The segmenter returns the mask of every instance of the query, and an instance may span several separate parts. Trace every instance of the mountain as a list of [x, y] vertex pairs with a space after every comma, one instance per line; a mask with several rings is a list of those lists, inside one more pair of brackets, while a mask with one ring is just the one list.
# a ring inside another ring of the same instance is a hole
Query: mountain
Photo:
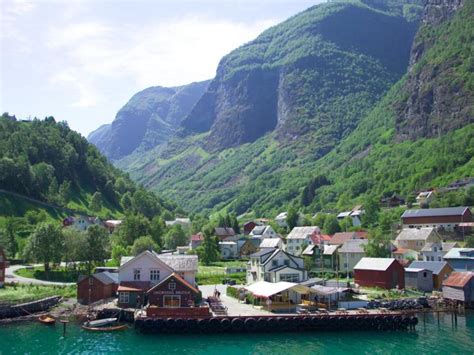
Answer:
[[[473, 54], [474, 3], [470, 1], [429, 0], [424, 8], [421, 27], [416, 36], [411, 51], [410, 65], [406, 74], [387, 94], [370, 114], [362, 120], [358, 128], [333, 151], [315, 164], [313, 170], [317, 176], [321, 174], [331, 179], [331, 184], [324, 186], [315, 186], [308, 182], [304, 191], [311, 194], [311, 198], [301, 198], [309, 204], [308, 210], [317, 210], [355, 200], [361, 201], [363, 196], [388, 196], [397, 193], [408, 197], [421, 189], [446, 186], [457, 179], [474, 176], [474, 93]], [[454, 204], [464, 202], [456, 202], [452, 196]]]
[[182, 207], [195, 212], [234, 211], [240, 214], [249, 211], [271, 217], [294, 201], [308, 212], [345, 208], [368, 197], [379, 197], [397, 193], [408, 197], [414, 190], [444, 186], [459, 178], [473, 176], [473, 124], [472, 3], [458, 0], [430, 0], [422, 7], [419, 2], [365, 0], [333, 2], [313, 7], [264, 32], [256, 39], [230, 53], [221, 60], [216, 75], [171, 139], [142, 154], [131, 154], [116, 162], [117, 166], [129, 172], [131, 177], [145, 186], [177, 201]]
[[216, 151], [253, 142], [270, 132], [275, 132], [280, 143], [289, 143], [311, 132], [317, 132], [315, 139], [324, 141], [324, 148], [330, 147], [355, 128], [361, 117], [394, 82], [404, 74], [408, 61], [411, 43], [418, 23], [402, 16], [402, 6], [398, 16], [391, 12], [382, 12], [361, 2], [332, 2], [313, 7], [264, 32], [256, 39], [231, 52], [220, 61], [215, 79], [182, 124], [185, 134], [209, 132], [205, 146], [207, 150]]
[[0, 215], [23, 215], [30, 210], [43, 209], [50, 213], [81, 213], [106, 217], [119, 217], [126, 209], [137, 210], [147, 215], [156, 214], [175, 208], [173, 205], [138, 186], [119, 170], [110, 164], [104, 156], [81, 135], [71, 130], [65, 122], [56, 122], [53, 117], [48, 117], [44, 120], [19, 121], [13, 116], [4, 113], [0, 118]]
[[88, 136], [88, 140], [99, 148], [104, 155], [113, 160], [123, 158], [138, 149], [144, 151], [166, 142], [206, 89], [209, 83], [208, 81], [202, 81], [183, 86], [170, 88], [164, 87], [150, 87], [134, 95], [130, 100], [117, 114], [115, 119], [111, 124], [103, 125]]

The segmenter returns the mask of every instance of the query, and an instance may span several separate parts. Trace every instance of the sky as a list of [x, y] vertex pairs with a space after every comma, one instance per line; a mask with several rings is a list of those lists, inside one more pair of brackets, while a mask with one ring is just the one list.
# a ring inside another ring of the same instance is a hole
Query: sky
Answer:
[[112, 122], [118, 110], [137, 92], [151, 86], [176, 86], [213, 78], [219, 61], [225, 54], [258, 36], [262, 31], [323, 0], [320, 0], [72, 0], [0, 0], [0, 111], [14, 114], [19, 118], [55, 116], [56, 120], [67, 121], [70, 127], [86, 136], [101, 125]]

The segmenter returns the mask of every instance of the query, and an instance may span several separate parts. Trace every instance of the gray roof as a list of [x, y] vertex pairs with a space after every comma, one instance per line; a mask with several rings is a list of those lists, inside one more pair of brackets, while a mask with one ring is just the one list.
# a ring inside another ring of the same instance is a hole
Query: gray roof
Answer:
[[405, 272], [410, 273], [418, 273], [422, 271], [425, 271], [432, 272], [431, 270], [424, 268], [417, 268], [411, 267], [411, 264], [410, 267], [406, 268], [405, 267]]
[[265, 254], [273, 253], [275, 250], [275, 248], [264, 248], [259, 251], [250, 255], [250, 257], [261, 257], [267, 255]]
[[442, 270], [448, 263], [444, 261], [438, 262], [440, 261], [414, 261], [410, 264], [410, 268], [421, 268], [426, 269], [432, 271], [434, 275], [438, 275]]
[[324, 247], [323, 255], [333, 255], [339, 247], [341, 245], [328, 245]]
[[262, 235], [265, 231], [268, 226], [256, 226], [252, 229], [251, 234], [254, 235]]
[[320, 228], [316, 226], [311, 226], [307, 227], [294, 227], [290, 233], [288, 234], [287, 239], [305, 239], [312, 234], [320, 232]]
[[358, 262], [354, 268], [354, 270], [370, 270], [383, 271], [387, 270], [394, 261], [397, 261], [393, 258], [378, 258], [364, 257]]
[[461, 206], [459, 207], [438, 208], [424, 209], [417, 209], [407, 210], [402, 214], [401, 218], [412, 217], [426, 217], [449, 216], [459, 216], [463, 214], [468, 207]]
[[447, 252], [458, 245], [456, 242], [427, 242], [423, 248], [420, 250], [423, 252], [428, 252], [432, 251], [434, 245], [435, 246], [440, 246], [442, 247], [440, 251], [445, 252]]
[[106, 285], [114, 283], [117, 284], [119, 283], [118, 278], [118, 273], [105, 272], [101, 272], [99, 273], [93, 274], [93, 277], [97, 279], [101, 282]]
[[198, 271], [198, 255], [184, 255], [158, 254], [157, 257], [166, 264], [171, 267], [174, 271], [178, 272], [191, 271]]
[[444, 259], [457, 259], [474, 260], [474, 248], [452, 248], [444, 257]]
[[345, 241], [338, 251], [340, 253], [364, 253], [364, 246], [368, 244], [368, 240], [366, 239], [357, 239], [353, 240], [349, 240]]
[[432, 233], [438, 233], [434, 230], [435, 229], [431, 227], [429, 228], [406, 228], [401, 231], [398, 235], [396, 239], [397, 241], [404, 240], [421, 240], [425, 241], [429, 238]]
[[281, 240], [280, 238], [265, 238], [261, 241], [260, 246], [260, 248], [275, 248], [279, 247]]

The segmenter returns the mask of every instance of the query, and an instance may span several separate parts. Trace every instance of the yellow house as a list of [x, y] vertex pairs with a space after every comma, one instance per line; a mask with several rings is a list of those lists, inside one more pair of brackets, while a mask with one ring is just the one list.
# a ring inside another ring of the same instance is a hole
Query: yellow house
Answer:
[[401, 231], [397, 237], [395, 241], [398, 248], [414, 250], [418, 252], [428, 243], [432, 243], [441, 242], [441, 238], [434, 228], [406, 228]]

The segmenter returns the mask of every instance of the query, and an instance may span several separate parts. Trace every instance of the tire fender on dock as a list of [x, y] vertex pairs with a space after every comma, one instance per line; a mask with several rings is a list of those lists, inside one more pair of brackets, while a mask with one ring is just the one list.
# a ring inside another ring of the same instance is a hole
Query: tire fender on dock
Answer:
[[242, 319], [238, 318], [234, 318], [231, 322], [233, 332], [234, 331], [242, 331], [244, 327], [244, 323]]
[[248, 332], [252, 332], [256, 330], [257, 328], [257, 321], [253, 318], [249, 318], [244, 321], [245, 330]]

